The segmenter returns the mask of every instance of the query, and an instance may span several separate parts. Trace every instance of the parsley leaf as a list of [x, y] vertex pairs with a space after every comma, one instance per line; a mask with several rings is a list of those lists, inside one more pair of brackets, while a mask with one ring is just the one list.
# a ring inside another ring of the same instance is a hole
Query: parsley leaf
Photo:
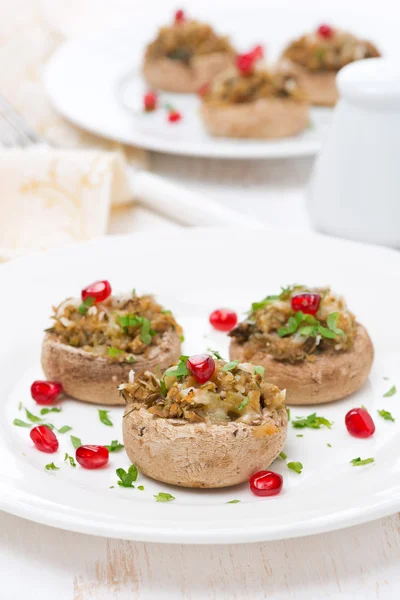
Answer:
[[151, 345], [152, 336], [156, 335], [156, 332], [151, 329], [151, 324], [149, 320], [145, 317], [138, 316], [138, 315], [129, 314], [127, 315], [122, 315], [118, 316], [118, 322], [122, 327], [126, 334], [129, 327], [141, 327], [141, 340], [147, 345]]
[[287, 458], [287, 455], [282, 451], [279, 455], [280, 458], [284, 460], [288, 459]]
[[390, 397], [394, 395], [397, 391], [396, 386], [392, 386], [383, 396], [384, 397]]
[[18, 408], [19, 411], [22, 410], [23, 405], [21, 401], [20, 403], [19, 401]]
[[291, 413], [290, 408], [286, 407], [288, 422], [290, 422], [291, 418]]
[[141, 491], [145, 490], [144, 489], [144, 486], [143, 485], [139, 485], [137, 489]]
[[222, 368], [221, 370], [224, 372], [230, 371], [236, 368], [240, 361], [238, 360], [233, 360], [235, 361], [230, 361], [225, 364]]
[[395, 422], [395, 419], [390, 412], [383, 409], [377, 411], [378, 413], [383, 419]]
[[249, 398], [247, 397], [246, 396], [238, 408], [239, 411], [243, 410], [247, 405], [249, 401]]
[[336, 326], [340, 315], [337, 311], [333, 313], [329, 314], [327, 318], [327, 325], [330, 330], [337, 335], [341, 336], [344, 335], [344, 331]]
[[362, 459], [359, 457], [351, 460], [350, 463], [354, 466], [361, 466], [375, 462], [375, 459], [373, 458]]
[[165, 493], [161, 492], [156, 495], [154, 495], [154, 497], [156, 500], [156, 502], [168, 502], [176, 499], [175, 498], [175, 497], [168, 493]]
[[293, 333], [296, 332], [301, 323], [304, 321], [304, 315], [301, 311], [297, 311], [293, 316], [289, 317], [288, 321], [286, 325], [278, 329], [278, 333], [279, 337], [284, 337]]
[[27, 423], [21, 420], [16, 418], [13, 422], [13, 425], [23, 427], [31, 428], [32, 426], [32, 424], [31, 423]]
[[323, 337], [329, 339], [334, 339], [336, 338], [336, 334], [332, 331], [331, 330], [320, 325], [319, 325], [317, 329], [317, 332]]
[[109, 419], [108, 415], [109, 411], [100, 409], [98, 410], [99, 416], [99, 418], [102, 423], [107, 426], [113, 426], [113, 424], [111, 420]]
[[251, 308], [248, 312], [249, 316], [250, 315], [260, 309], [275, 301], [280, 299], [280, 295], [268, 295], [270, 296], [266, 296], [262, 301], [252, 303]]
[[303, 434], [297, 434], [296, 437], [300, 438], [304, 437]]
[[327, 446], [330, 448], [332, 448], [332, 445], [329, 443], [327, 443]]
[[292, 426], [295, 428], [307, 428], [320, 429], [321, 425], [322, 425], [330, 429], [333, 423], [327, 419], [323, 417], [317, 416], [316, 412], [304, 418], [296, 417], [296, 421], [292, 421]]
[[57, 431], [62, 434], [66, 433], [71, 430], [72, 430], [72, 427], [65, 425], [63, 426], [59, 429]]
[[76, 449], [83, 445], [81, 439], [72, 435], [70, 437], [72, 444], [74, 448], [75, 449]]
[[151, 345], [152, 335], [155, 335], [155, 332], [151, 330], [151, 325], [150, 321], [146, 318], [142, 317], [141, 339], [146, 345]]
[[110, 452], [116, 452], [122, 450], [124, 447], [124, 445], [119, 443], [118, 440], [112, 440], [111, 444], [105, 446], [109, 451]]
[[119, 486], [128, 488], [134, 488], [133, 482], [137, 480], [138, 472], [136, 465], [132, 464], [126, 472], [123, 468], [116, 469], [116, 473], [119, 479], [118, 484]]
[[133, 355], [130, 355], [128, 359], [128, 361], [131, 365], [132, 364], [135, 362], [135, 359]]
[[238, 499], [233, 499], [233, 500], [226, 502], [229, 504], [235, 504], [240, 502], [240, 500]]
[[167, 395], [167, 390], [166, 385], [164, 379], [161, 379], [160, 382], [160, 390], [163, 397], [166, 397]]
[[54, 412], [57, 413], [61, 412], [63, 410], [59, 407], [54, 407], [50, 408], [44, 408], [40, 410], [40, 414], [43, 415]]
[[257, 374], [261, 375], [261, 378], [264, 379], [265, 372], [265, 368], [264, 367], [260, 365], [256, 365], [255, 367], [254, 365], [254, 372], [255, 376]]
[[113, 346], [107, 348], [107, 355], [110, 357], [116, 357], [121, 354], [123, 353], [123, 351], [115, 347], [111, 347]]
[[188, 355], [181, 355], [179, 359], [179, 362], [177, 366], [169, 369], [165, 372], [164, 376], [173, 376], [177, 378], [183, 377], [189, 375], [189, 371], [187, 368], [186, 364], [189, 357]]
[[41, 423], [42, 421], [43, 420], [39, 417], [33, 414], [27, 409], [25, 408], [26, 415], [29, 420], [34, 423]]
[[301, 462], [288, 462], [287, 465], [288, 468], [296, 472], [296, 473], [301, 474], [302, 472], [303, 466]]
[[95, 303], [95, 298], [93, 297], [87, 297], [78, 308], [79, 313], [83, 315], [86, 315], [88, 308], [94, 305]]
[[50, 463], [45, 466], [45, 468], [47, 471], [54, 470], [59, 470], [59, 466], [58, 468], [54, 463], [54, 462]]
[[219, 352], [210, 348], [207, 348], [207, 351], [211, 353], [217, 360], [223, 360], [223, 359]]
[[67, 453], [65, 453], [64, 462], [70, 461], [69, 462], [71, 467], [76, 467], [76, 463], [73, 457], [74, 456], [71, 456]]

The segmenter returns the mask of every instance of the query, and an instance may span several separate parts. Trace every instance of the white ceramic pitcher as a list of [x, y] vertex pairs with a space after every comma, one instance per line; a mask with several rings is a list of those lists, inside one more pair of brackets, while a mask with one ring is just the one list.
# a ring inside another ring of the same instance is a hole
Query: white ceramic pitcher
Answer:
[[334, 112], [332, 126], [314, 167], [308, 192], [307, 205], [313, 226], [321, 232], [350, 239], [392, 246], [400, 248], [400, 64], [378, 58], [354, 62], [341, 70], [337, 78], [340, 100]]

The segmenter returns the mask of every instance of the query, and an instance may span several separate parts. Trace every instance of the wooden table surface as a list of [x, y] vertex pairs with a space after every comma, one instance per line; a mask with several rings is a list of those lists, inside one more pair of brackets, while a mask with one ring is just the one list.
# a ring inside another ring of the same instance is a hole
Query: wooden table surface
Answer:
[[[398, 515], [341, 531], [297, 539], [256, 544], [213, 546], [182, 546], [110, 540], [54, 529], [0, 513], [0, 550], [1, 600], [24, 600], [33, 597], [32, 589], [41, 600], [83, 600], [182, 599], [189, 600], [274, 599], [281, 600], [365, 599], [398, 599], [400, 595], [400, 520]], [[304, 205], [304, 191], [312, 165], [311, 159], [245, 162], [197, 160], [152, 154], [151, 165], [154, 171], [183, 183], [239, 210], [251, 214], [273, 226], [305, 230], [310, 229]], [[133, 208], [114, 213], [110, 228], [111, 233], [172, 227], [177, 226], [146, 211]]]

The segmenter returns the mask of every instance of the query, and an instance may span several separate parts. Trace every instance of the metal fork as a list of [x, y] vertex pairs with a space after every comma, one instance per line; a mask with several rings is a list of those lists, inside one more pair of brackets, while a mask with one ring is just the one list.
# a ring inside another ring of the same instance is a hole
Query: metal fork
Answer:
[[46, 144], [47, 142], [35, 132], [17, 112], [13, 108], [5, 98], [0, 95], [0, 144], [5, 147], [26, 147], [35, 144]]

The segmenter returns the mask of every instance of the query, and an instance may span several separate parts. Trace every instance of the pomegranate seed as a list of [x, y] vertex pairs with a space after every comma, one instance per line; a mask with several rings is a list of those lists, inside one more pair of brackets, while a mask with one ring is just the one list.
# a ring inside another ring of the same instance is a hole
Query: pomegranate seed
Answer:
[[183, 23], [186, 21], [186, 17], [184, 11], [180, 9], [181, 10], [177, 10], [175, 14], [175, 23], [178, 24]]
[[213, 311], [209, 318], [210, 324], [216, 329], [220, 331], [229, 331], [235, 327], [237, 323], [238, 319], [237, 314], [233, 310], [225, 308], [221, 308]]
[[110, 296], [112, 291], [110, 284], [106, 279], [101, 281], [97, 281], [91, 284], [82, 290], [81, 295], [83, 301], [89, 298], [93, 298], [96, 303], [101, 302], [105, 300]]
[[157, 96], [156, 92], [150, 91], [144, 95], [144, 101], [143, 99], [144, 106], [144, 110], [147, 112], [151, 112], [157, 109]]
[[108, 449], [103, 446], [95, 445], [84, 445], [77, 448], [76, 453], [76, 459], [79, 464], [84, 468], [89, 469], [95, 469], [100, 468], [104, 466], [108, 463], [109, 457], [109, 453]]
[[317, 32], [320, 37], [327, 39], [331, 38], [333, 35], [334, 31], [332, 27], [326, 24], [323, 24], [318, 27]]
[[250, 488], [253, 493], [258, 496], [271, 496], [279, 494], [281, 492], [283, 484], [283, 479], [281, 475], [271, 471], [263, 470], [254, 474], [250, 479]]
[[264, 58], [264, 50], [262, 45], [257, 45], [250, 53], [250, 55], [252, 55], [255, 61], [256, 60], [260, 60]]
[[320, 305], [321, 297], [319, 294], [309, 293], [302, 293], [292, 297], [291, 302], [292, 309], [295, 311], [301, 311], [305, 314], [315, 315], [318, 311]]
[[253, 67], [255, 60], [255, 56], [251, 52], [245, 54], [237, 55], [236, 60], [236, 66], [239, 71], [244, 75], [248, 75], [253, 71]]
[[181, 113], [175, 110], [170, 110], [168, 114], [168, 121], [172, 123], [180, 121], [182, 118], [182, 117]]
[[189, 357], [186, 364], [187, 368], [190, 372], [200, 384], [206, 383], [210, 379], [214, 372], [215, 368], [215, 363], [212, 357], [204, 354], [202, 355], [196, 355]]
[[59, 444], [56, 436], [50, 428], [45, 425], [40, 425], [31, 429], [30, 436], [37, 449], [42, 452], [49, 453], [53, 453], [58, 450]]
[[354, 408], [347, 413], [345, 417], [345, 424], [348, 431], [352, 436], [360, 438], [367, 438], [373, 435], [375, 431], [375, 425], [372, 418], [366, 409], [360, 408]]
[[47, 405], [51, 404], [57, 400], [60, 395], [63, 391], [62, 385], [58, 382], [46, 381], [37, 380], [32, 383], [31, 388], [31, 396], [38, 404], [43, 405]]

